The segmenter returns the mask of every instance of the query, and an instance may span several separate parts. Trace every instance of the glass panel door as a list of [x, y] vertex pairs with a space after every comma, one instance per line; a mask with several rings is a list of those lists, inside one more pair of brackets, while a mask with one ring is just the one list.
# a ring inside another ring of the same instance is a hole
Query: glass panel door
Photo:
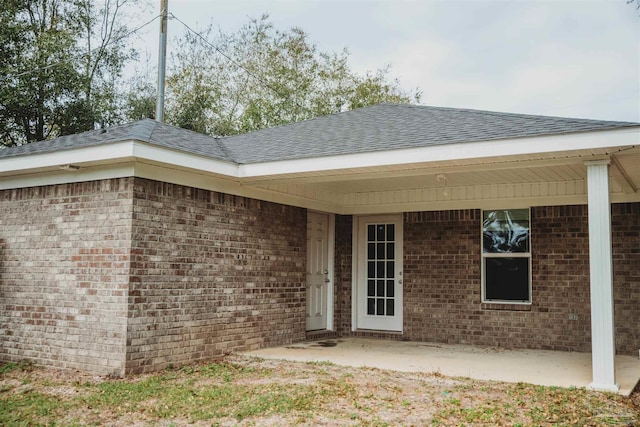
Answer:
[[367, 315], [389, 316], [393, 316], [395, 312], [395, 224], [367, 224]]
[[357, 328], [363, 329], [402, 331], [402, 215], [384, 216], [360, 217], [358, 231], [358, 267]]

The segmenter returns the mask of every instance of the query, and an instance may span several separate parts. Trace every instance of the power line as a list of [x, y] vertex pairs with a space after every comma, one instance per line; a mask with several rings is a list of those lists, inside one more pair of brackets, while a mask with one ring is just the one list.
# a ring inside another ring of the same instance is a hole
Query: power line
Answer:
[[308, 113], [312, 112], [305, 107], [301, 105], [295, 100], [288, 96], [283, 95], [278, 89], [273, 86], [263, 78], [252, 71], [247, 69], [241, 64], [236, 61], [202, 35], [196, 31], [172, 13], [170, 13], [171, 17], [179, 22], [188, 30], [217, 52], [234, 65], [256, 80], [256, 81], [272, 91], [277, 95], [302, 110]]
[[0, 76], [0, 82], [8, 81], [8, 80], [24, 76], [35, 72], [42, 71], [57, 67], [68, 63], [75, 59], [83, 57], [98, 50], [116, 43], [139, 31], [148, 25], [152, 23], [162, 15], [157, 15], [149, 21], [129, 32], [111, 41], [103, 46], [98, 47], [91, 50], [90, 52], [81, 54], [77, 57], [65, 60], [52, 64], [43, 67], [33, 68], [29, 70], [16, 74], [3, 76]]

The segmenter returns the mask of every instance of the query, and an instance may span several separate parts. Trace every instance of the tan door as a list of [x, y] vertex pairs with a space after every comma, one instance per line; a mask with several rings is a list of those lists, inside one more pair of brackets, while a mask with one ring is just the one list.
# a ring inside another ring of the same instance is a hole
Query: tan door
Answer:
[[306, 295], [307, 299], [306, 312], [306, 330], [319, 330], [327, 328], [327, 308], [329, 281], [328, 245], [329, 227], [329, 219], [328, 215], [314, 212], [308, 212], [307, 223], [307, 268]]

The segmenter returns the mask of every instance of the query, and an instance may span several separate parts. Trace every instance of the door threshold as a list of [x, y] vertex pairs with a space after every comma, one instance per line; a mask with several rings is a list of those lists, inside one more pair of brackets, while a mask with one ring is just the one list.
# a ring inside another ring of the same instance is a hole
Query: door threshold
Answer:
[[401, 331], [388, 331], [382, 330], [362, 329], [358, 329], [351, 332], [350, 336], [357, 338], [384, 339], [396, 341], [406, 341], [410, 339]]
[[337, 332], [332, 330], [324, 329], [325, 330], [320, 330], [306, 331], [305, 334], [305, 339], [308, 340], [314, 340], [328, 338], [336, 338], [341, 336]]

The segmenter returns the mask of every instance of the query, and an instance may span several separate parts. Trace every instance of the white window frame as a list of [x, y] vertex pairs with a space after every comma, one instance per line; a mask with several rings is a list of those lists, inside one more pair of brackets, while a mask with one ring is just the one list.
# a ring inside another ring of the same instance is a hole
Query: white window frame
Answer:
[[[484, 209], [481, 211], [480, 232], [481, 271], [481, 299], [482, 303], [491, 304], [531, 305], [533, 300], [532, 289], [532, 250], [531, 237], [532, 233], [531, 226], [531, 207], [523, 208], [516, 208], [502, 209], [498, 208], [492, 209]], [[528, 209], [529, 231], [529, 252], [509, 253], [484, 253], [484, 232], [483, 227], [485, 211], [494, 211], [523, 210]], [[485, 260], [488, 258], [528, 258], [528, 289], [529, 301], [508, 300], [486, 299], [486, 283]]]

